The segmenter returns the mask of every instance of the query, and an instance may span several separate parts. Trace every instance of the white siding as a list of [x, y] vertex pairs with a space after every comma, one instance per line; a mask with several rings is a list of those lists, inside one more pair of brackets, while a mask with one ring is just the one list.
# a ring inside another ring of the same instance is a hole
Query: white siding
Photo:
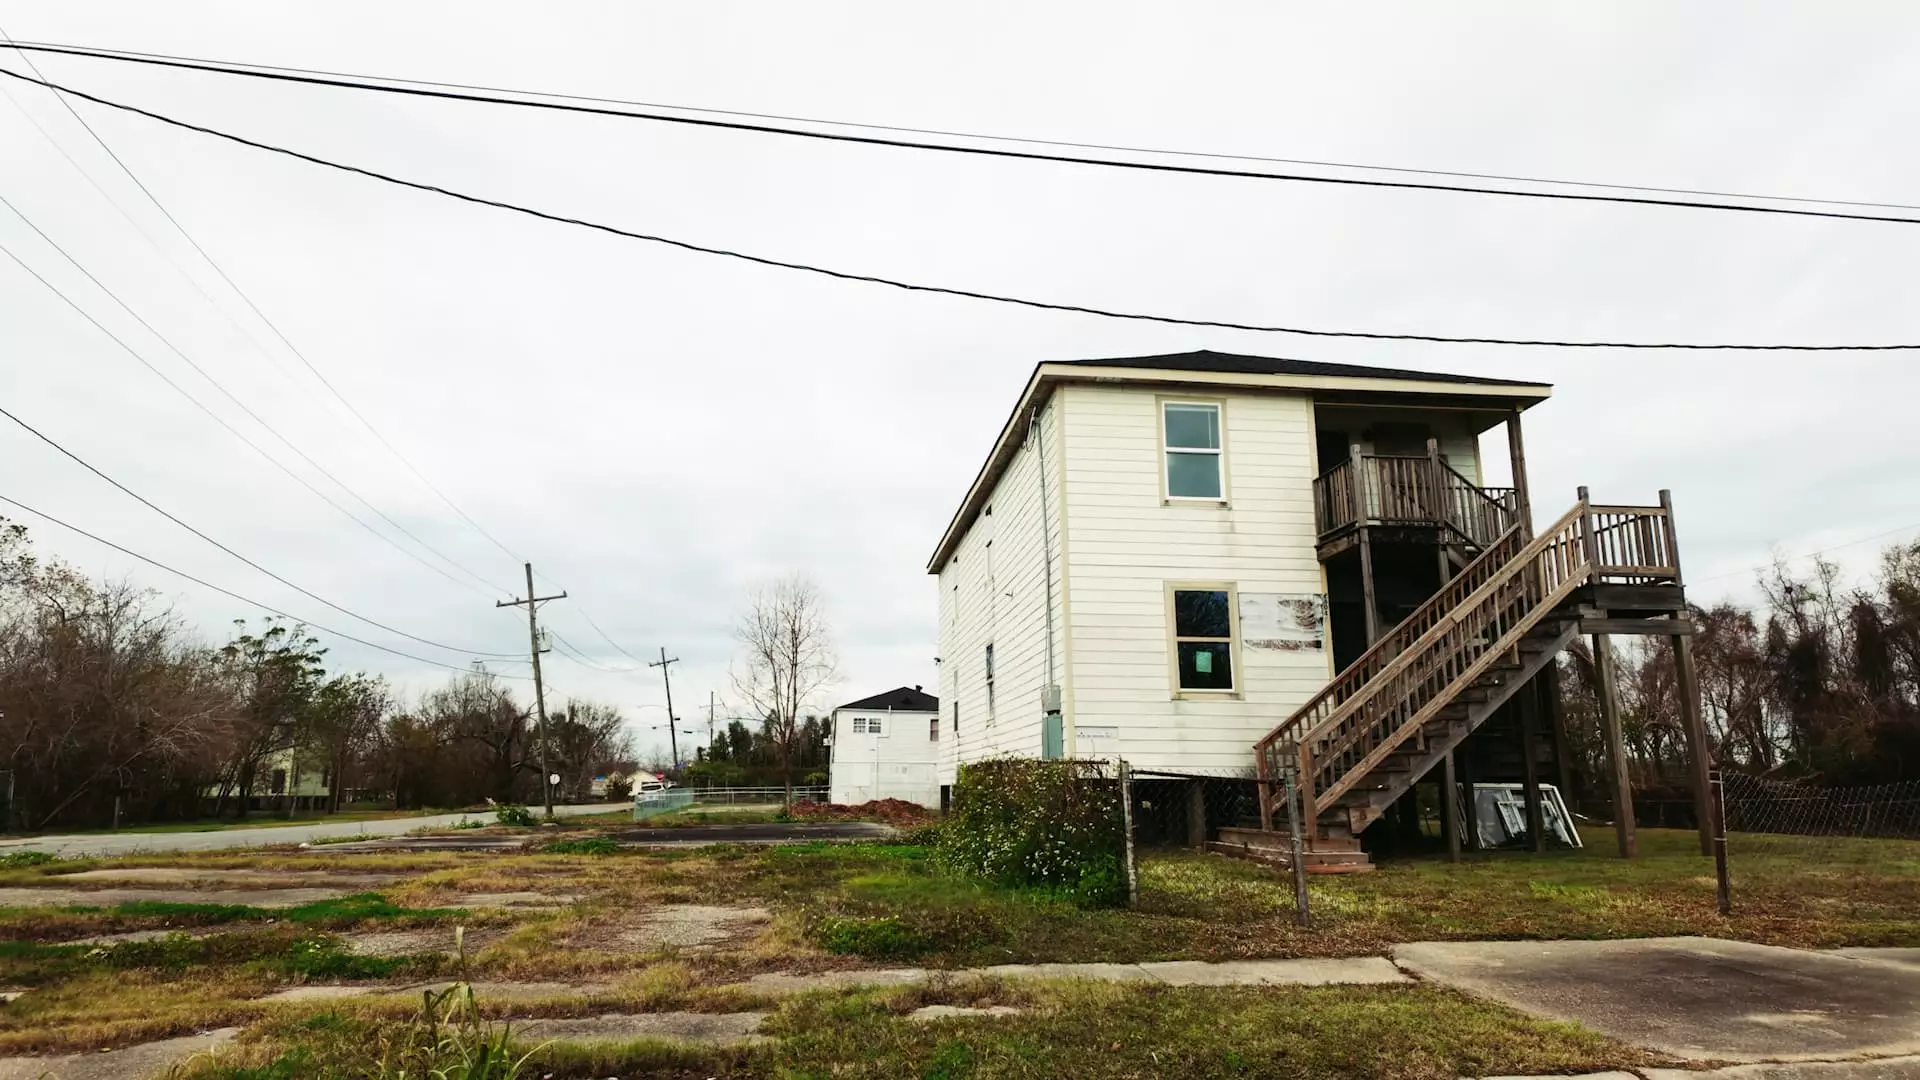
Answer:
[[[1047, 683], [1049, 652], [1055, 665], [1054, 680], [1065, 682], [1060, 650], [1062, 615], [1060, 552], [1057, 399], [1042, 410], [1038, 434], [1030, 433], [993, 489], [986, 513], [975, 519], [940, 573], [940, 687], [942, 724], [939, 783], [951, 784], [957, 764], [999, 755], [1039, 756], [1042, 749], [1042, 692]], [[1047, 641], [1048, 535], [1052, 536], [1054, 641]], [[984, 660], [987, 643], [994, 644], [995, 672], [992, 710], [988, 707]], [[1042, 479], [1051, 522], [1043, 520]]]
[[[901, 799], [937, 809], [939, 804], [937, 770], [939, 742], [931, 737], [930, 722], [939, 715], [931, 712], [841, 709], [833, 713], [833, 737], [829, 800], [835, 804], [853, 805], [884, 798]], [[863, 730], [874, 720], [879, 724], [878, 734]]]
[[[1149, 388], [1068, 386], [1056, 394], [1064, 400], [1065, 499], [1070, 657], [1072, 672], [1069, 753], [1116, 747], [1136, 768], [1250, 769], [1252, 744], [1324, 685], [1330, 674], [1326, 651], [1237, 650], [1236, 698], [1205, 699], [1176, 697], [1166, 590], [1168, 582], [1230, 583], [1241, 593], [1324, 594], [1311, 499], [1314, 458], [1313, 405], [1303, 394], [1243, 393], [1199, 396], [1222, 400], [1228, 505], [1168, 504], [1163, 500], [1158, 410], [1161, 397]], [[1075, 735], [1085, 730], [1089, 746], [1081, 747]]]

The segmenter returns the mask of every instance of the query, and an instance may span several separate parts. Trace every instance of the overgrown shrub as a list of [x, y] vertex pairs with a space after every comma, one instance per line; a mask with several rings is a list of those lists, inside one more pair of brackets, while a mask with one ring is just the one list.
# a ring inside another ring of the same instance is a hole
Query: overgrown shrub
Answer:
[[631, 797], [633, 786], [631, 781], [624, 778], [609, 780], [605, 788], [605, 798], [609, 801], [625, 801]]
[[1102, 778], [1098, 764], [1000, 757], [960, 767], [953, 790], [952, 810], [938, 832], [937, 858], [947, 868], [1009, 886], [1048, 891], [1092, 907], [1124, 904], [1124, 816], [1117, 782]]
[[46, 852], [30, 850], [22, 850], [0, 854], [0, 869], [12, 869], [38, 866], [57, 861], [57, 856]]
[[502, 825], [521, 827], [533, 827], [538, 823], [531, 810], [523, 806], [508, 805], [499, 807], [496, 812], [496, 820]]

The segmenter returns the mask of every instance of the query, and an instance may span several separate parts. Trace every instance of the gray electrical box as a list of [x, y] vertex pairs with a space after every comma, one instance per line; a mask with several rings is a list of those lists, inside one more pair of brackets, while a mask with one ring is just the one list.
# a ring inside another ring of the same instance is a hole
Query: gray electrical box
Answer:
[[1062, 712], [1062, 692], [1059, 684], [1048, 684], [1042, 689], [1041, 702], [1043, 714], [1055, 714]]

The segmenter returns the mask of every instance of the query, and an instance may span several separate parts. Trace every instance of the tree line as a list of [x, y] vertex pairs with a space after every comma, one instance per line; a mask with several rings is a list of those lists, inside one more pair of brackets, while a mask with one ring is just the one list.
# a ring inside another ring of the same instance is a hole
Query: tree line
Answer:
[[[240, 620], [224, 643], [205, 642], [159, 595], [126, 582], [90, 580], [62, 562], [35, 554], [24, 526], [0, 519], [0, 801], [0, 825], [13, 829], [72, 828], [294, 808], [302, 790], [313, 790], [302, 809], [339, 810], [350, 796], [400, 809], [538, 800], [543, 771], [532, 707], [486, 672], [457, 673], [413, 702], [401, 702], [384, 679], [361, 672], [330, 671], [318, 640], [298, 623], [272, 619], [255, 626]], [[562, 798], [584, 798], [595, 774], [631, 770], [633, 754], [617, 709], [571, 699], [549, 713], [547, 750]]]
[[[1920, 542], [1888, 548], [1870, 585], [1848, 586], [1838, 564], [1820, 558], [1803, 574], [1779, 562], [1759, 581], [1763, 600], [1753, 607], [1724, 603], [1691, 612], [1699, 632], [1691, 639], [1708, 742], [1716, 760], [1725, 768], [1834, 786], [1868, 785], [1920, 780]], [[1670, 637], [1641, 637], [1615, 641], [1618, 691], [1629, 769], [1637, 788], [1672, 788], [1685, 784], [1686, 752]], [[1607, 763], [1592, 649], [1581, 640], [1562, 659], [1559, 674], [1570, 756], [1582, 787], [1604, 789]]]

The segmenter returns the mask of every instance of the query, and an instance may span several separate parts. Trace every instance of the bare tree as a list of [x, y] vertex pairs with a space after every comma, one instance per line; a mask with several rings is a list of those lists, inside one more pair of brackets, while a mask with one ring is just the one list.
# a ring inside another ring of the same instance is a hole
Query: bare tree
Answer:
[[805, 574], [793, 574], [753, 590], [734, 633], [744, 655], [732, 673], [733, 685], [751, 711], [763, 719], [764, 733], [782, 770], [786, 801], [791, 803], [793, 759], [800, 730], [797, 721], [802, 708], [812, 696], [833, 681], [838, 667], [818, 586]]

